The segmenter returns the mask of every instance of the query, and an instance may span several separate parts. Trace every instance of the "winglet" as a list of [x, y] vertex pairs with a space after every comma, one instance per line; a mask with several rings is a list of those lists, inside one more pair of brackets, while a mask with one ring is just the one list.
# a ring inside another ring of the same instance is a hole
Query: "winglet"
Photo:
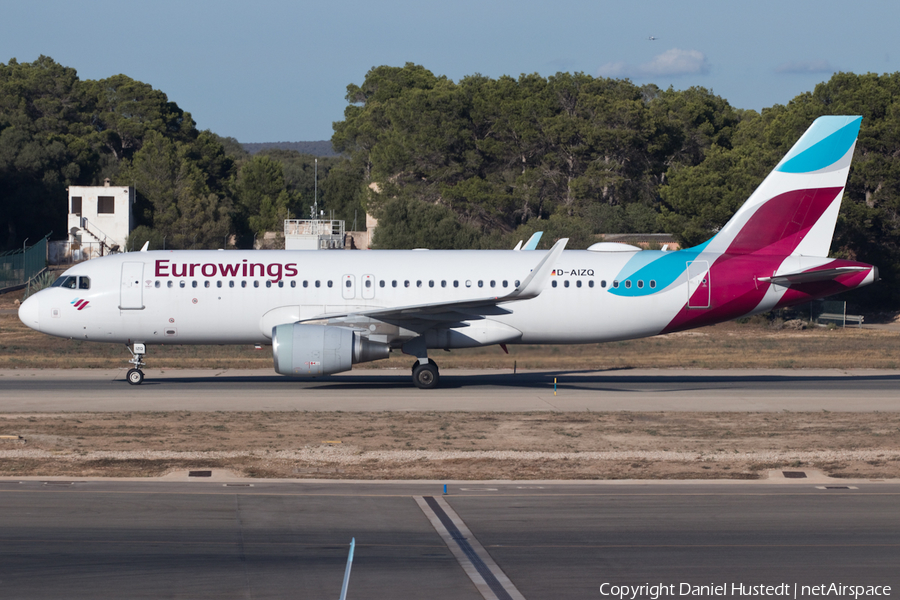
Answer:
[[514, 251], [518, 251], [521, 249], [523, 242], [521, 239], [513, 249]]
[[140, 251], [141, 252], [147, 252], [148, 250], [149, 244], [149, 240], [145, 242]]
[[562, 238], [556, 242], [550, 250], [525, 279], [512, 293], [500, 299], [502, 301], [531, 299], [538, 296], [544, 288], [549, 279], [554, 266], [569, 240], [568, 238]]
[[532, 234], [532, 235], [522, 248], [522, 250], [535, 250], [543, 234], [541, 230]]

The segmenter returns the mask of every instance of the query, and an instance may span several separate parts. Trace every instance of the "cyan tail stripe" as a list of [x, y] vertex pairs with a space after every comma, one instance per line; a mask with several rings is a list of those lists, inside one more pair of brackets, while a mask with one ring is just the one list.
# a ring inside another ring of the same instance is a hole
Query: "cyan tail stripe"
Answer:
[[847, 117], [820, 117], [809, 131], [802, 143], [796, 144], [776, 170], [787, 173], [808, 173], [824, 169], [841, 159], [853, 145], [858, 135], [862, 117], [855, 117], [851, 122], [846, 123]]
[[[663, 291], [680, 277], [686, 270], [687, 263], [695, 260], [712, 240], [709, 240], [700, 245], [690, 248], [672, 252], [648, 251], [637, 252], [629, 261], [617, 276], [617, 280], [621, 282], [631, 279], [633, 283], [642, 279], [648, 286], [639, 289], [634, 283], [629, 289], [621, 285], [617, 288], [608, 288], [609, 293], [620, 296], [645, 296]], [[649, 287], [649, 281], [656, 281], [655, 289]]]

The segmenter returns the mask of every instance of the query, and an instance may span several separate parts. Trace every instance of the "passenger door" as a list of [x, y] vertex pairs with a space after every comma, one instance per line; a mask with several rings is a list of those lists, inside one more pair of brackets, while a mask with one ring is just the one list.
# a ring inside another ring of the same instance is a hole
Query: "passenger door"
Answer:
[[124, 262], [122, 265], [121, 276], [120, 299], [119, 309], [124, 310], [140, 310], [144, 309], [142, 294], [142, 281], [144, 264], [141, 262]]

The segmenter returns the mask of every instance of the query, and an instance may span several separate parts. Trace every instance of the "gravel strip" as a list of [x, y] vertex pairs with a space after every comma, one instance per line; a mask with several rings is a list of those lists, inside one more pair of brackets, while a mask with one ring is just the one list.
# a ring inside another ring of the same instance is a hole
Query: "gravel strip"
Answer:
[[708, 462], [728, 462], [747, 461], [766, 462], [801, 461], [813, 464], [842, 461], [900, 460], [900, 450], [832, 450], [812, 452], [771, 451], [757, 452], [725, 452], [707, 453], [660, 451], [555, 452], [515, 451], [432, 451], [418, 450], [372, 451], [359, 452], [351, 447], [337, 448], [319, 448], [315, 447], [296, 450], [270, 451], [186, 452], [158, 451], [105, 451], [77, 452], [22, 449], [0, 451], [0, 459], [51, 459], [78, 462], [101, 460], [184, 460], [257, 458], [290, 460], [308, 463], [321, 463], [345, 465], [355, 465], [373, 462], [408, 463], [420, 461], [469, 460], [559, 460], [600, 461], [641, 460], [667, 462], [701, 461]]

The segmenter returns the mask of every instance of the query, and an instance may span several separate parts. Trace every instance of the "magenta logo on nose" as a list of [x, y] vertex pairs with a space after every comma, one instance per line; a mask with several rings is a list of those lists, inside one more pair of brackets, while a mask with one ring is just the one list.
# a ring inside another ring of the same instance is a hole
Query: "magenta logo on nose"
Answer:
[[82, 310], [89, 305], [89, 301], [87, 300], [77, 298], [70, 302], [78, 311]]

